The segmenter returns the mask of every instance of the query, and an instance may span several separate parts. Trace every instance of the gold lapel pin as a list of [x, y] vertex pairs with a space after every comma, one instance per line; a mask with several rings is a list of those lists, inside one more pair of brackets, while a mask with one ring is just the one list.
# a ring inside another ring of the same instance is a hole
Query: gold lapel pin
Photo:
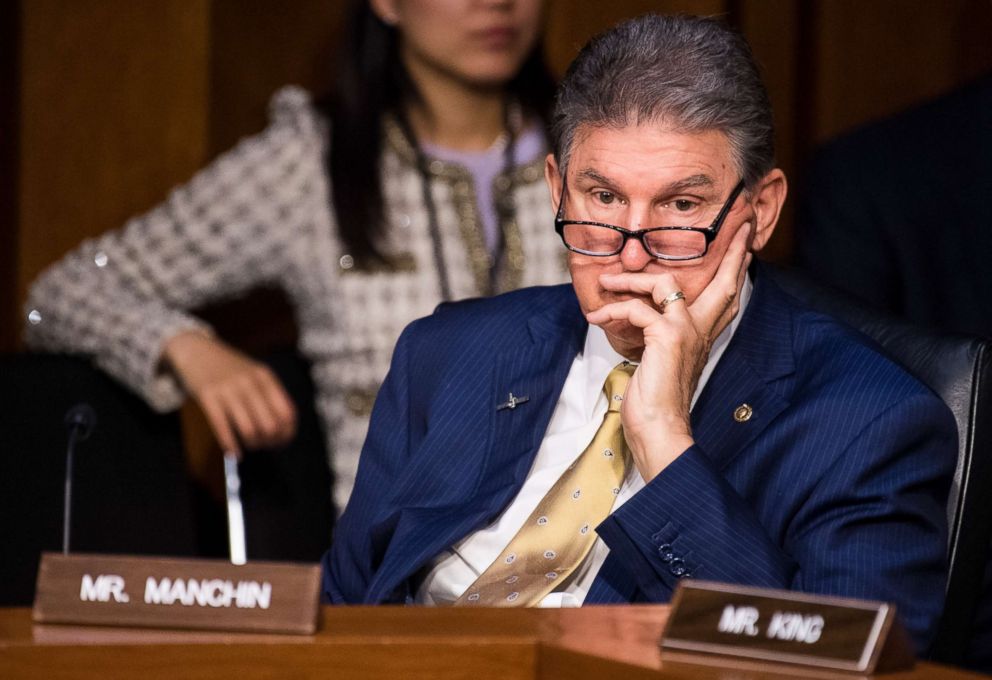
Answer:
[[743, 403], [734, 410], [733, 416], [736, 422], [742, 423], [747, 421], [752, 417], [753, 411], [752, 407], [748, 403]]

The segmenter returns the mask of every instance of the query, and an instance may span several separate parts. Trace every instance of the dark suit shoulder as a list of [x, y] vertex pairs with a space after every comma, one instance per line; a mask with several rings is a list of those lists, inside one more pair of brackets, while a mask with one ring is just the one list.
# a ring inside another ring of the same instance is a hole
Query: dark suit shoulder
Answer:
[[522, 351], [542, 335], [559, 339], [567, 344], [581, 341], [587, 327], [571, 285], [526, 288], [489, 298], [479, 298], [441, 304], [432, 315], [413, 321], [401, 335], [394, 357], [401, 355], [403, 361], [417, 367], [421, 382], [417, 389], [430, 390], [434, 379], [441, 375], [450, 376], [454, 366], [480, 367], [488, 364], [489, 359], [513, 347], [519, 347]]
[[486, 346], [505, 343], [507, 339], [528, 333], [528, 327], [536, 321], [567, 327], [576, 323], [584, 323], [572, 286], [568, 284], [524, 288], [492, 297], [479, 298], [443, 303], [437, 307], [434, 313], [411, 324], [411, 331], [418, 335], [430, 336], [435, 342], [456, 343], [470, 343]]
[[519, 289], [491, 297], [480, 297], [451, 302], [442, 303], [436, 308], [434, 316], [460, 315], [464, 318], [476, 318], [483, 320], [508, 314], [518, 318], [528, 317], [533, 313], [559, 307], [573, 303], [577, 304], [573, 288], [570, 283], [550, 286], [536, 286]]

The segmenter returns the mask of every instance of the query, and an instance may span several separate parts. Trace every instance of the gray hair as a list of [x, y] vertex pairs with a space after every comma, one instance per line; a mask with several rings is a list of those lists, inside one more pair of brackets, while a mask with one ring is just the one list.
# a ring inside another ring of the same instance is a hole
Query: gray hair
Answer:
[[577, 130], [584, 125], [599, 127], [624, 127], [641, 123], [659, 122], [679, 132], [721, 131], [727, 136], [739, 174], [749, 189], [774, 167], [773, 125], [770, 102], [749, 46], [742, 36], [718, 20], [700, 17], [648, 15], [624, 22], [593, 38], [572, 62], [558, 90], [552, 123], [553, 154], [563, 175], [566, 170]]

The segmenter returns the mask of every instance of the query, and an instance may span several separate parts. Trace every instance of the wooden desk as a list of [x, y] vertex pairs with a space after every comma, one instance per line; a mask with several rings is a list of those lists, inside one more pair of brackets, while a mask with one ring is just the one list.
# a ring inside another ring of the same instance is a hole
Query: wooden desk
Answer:
[[[480, 610], [379, 607], [324, 608], [319, 632], [313, 637], [33, 625], [28, 609], [0, 609], [0, 678], [93, 679], [169, 678], [254, 680], [264, 678], [376, 679], [554, 680], [670, 678], [698, 680], [751, 680], [760, 678], [839, 677], [764, 666], [722, 667], [662, 656], [656, 644], [668, 612], [667, 606], [629, 606], [552, 610]], [[911, 672], [883, 675], [888, 680], [962, 680], [981, 676], [922, 662]]]

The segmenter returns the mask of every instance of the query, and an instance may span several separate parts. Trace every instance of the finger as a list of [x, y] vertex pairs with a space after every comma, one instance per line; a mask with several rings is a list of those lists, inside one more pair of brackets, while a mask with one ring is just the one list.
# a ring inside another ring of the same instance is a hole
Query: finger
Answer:
[[739, 280], [742, 284], [741, 272], [745, 267], [747, 252], [747, 239], [749, 231], [749, 223], [744, 222], [735, 234], [720, 264], [714, 277], [692, 304], [693, 315], [700, 326], [713, 327], [738, 297], [740, 289]]
[[673, 274], [666, 272], [654, 274], [649, 274], [641, 272], [632, 272], [613, 275], [604, 275], [602, 282], [605, 288], [614, 292], [627, 292], [636, 294], [649, 295], [658, 310], [665, 312], [668, 306], [680, 302], [684, 307], [687, 303], [684, 295], [675, 295], [683, 292], [679, 283]]
[[255, 434], [254, 447], [270, 447], [277, 441], [280, 427], [278, 421], [262, 391], [253, 381], [252, 382], [241, 388], [239, 395], [242, 403], [247, 411], [252, 423]]
[[242, 401], [242, 397], [239, 393], [226, 391], [217, 395], [220, 404], [240, 440], [249, 448], [256, 448], [259, 443], [259, 436], [247, 405]]
[[256, 384], [269, 409], [276, 422], [276, 431], [274, 435], [277, 443], [285, 443], [292, 439], [295, 434], [296, 426], [296, 409], [285, 389], [275, 375], [267, 368], [257, 375]]
[[217, 441], [224, 452], [234, 452], [238, 459], [241, 460], [241, 450], [236, 436], [220, 403], [211, 397], [198, 400]]
[[243, 396], [259, 435], [259, 443], [268, 447], [284, 444], [292, 438], [295, 422], [295, 412], [289, 399], [277, 378], [267, 366], [259, 365], [250, 374], [250, 380], [244, 389]]
[[673, 274], [668, 272], [658, 273], [632, 272], [624, 272], [616, 274], [603, 274], [600, 278], [600, 282], [604, 289], [614, 292], [626, 292], [650, 296], [656, 305], [660, 305], [662, 300], [670, 294], [681, 289]]
[[[751, 252], [747, 252], [745, 255], [744, 262], [738, 274], [737, 288], [739, 292], [743, 289], [744, 283], [753, 257]], [[735, 303], [739, 304], [740, 301], [739, 296]]]
[[624, 320], [639, 328], [646, 328], [652, 324], [657, 322], [663, 317], [659, 311], [640, 299], [632, 299], [608, 304], [586, 315], [587, 320], [593, 325], [602, 325], [611, 321]]
[[[703, 310], [707, 316], [699, 317], [698, 326], [709, 325], [708, 336], [715, 339], [732, 321], [740, 309], [740, 295], [752, 256], [747, 247], [747, 236], [749, 232], [749, 224], [745, 223], [739, 230], [727, 253], [726, 258], [721, 264], [727, 266], [719, 273], [720, 279], [715, 279], [709, 293], [716, 293], [717, 297], [711, 299], [707, 297], [703, 299]], [[727, 282], [731, 274], [735, 275], [732, 288]], [[735, 271], [730, 265], [739, 262]], [[708, 304], [713, 305], [707, 309]]]
[[656, 301], [658, 306], [662, 313], [669, 312], [674, 309], [687, 309], [687, 302], [683, 291], [677, 290], [662, 296], [661, 292], [656, 296], [662, 298]]
[[740, 311], [741, 297], [741, 293], [752, 257], [752, 253], [748, 252], [745, 257], [745, 261], [738, 274], [737, 287], [738, 294], [725, 309], [723, 314], [718, 320], [714, 330], [714, 337], [724, 330], [734, 319]]

